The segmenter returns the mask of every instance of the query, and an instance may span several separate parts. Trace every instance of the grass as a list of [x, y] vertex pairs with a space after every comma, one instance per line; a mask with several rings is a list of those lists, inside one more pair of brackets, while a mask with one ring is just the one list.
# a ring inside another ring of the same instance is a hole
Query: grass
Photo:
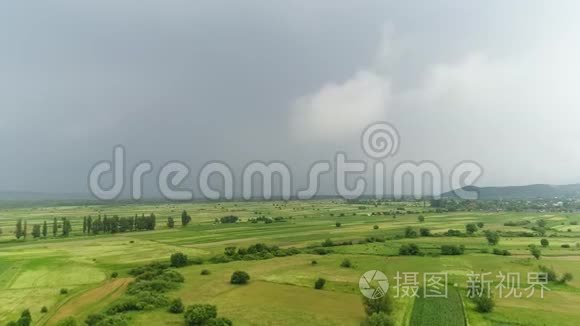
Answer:
[[[305, 254], [259, 261], [236, 261], [225, 264], [202, 264], [179, 269], [187, 281], [181, 288], [169, 293], [170, 298], [181, 297], [185, 305], [207, 302], [218, 306], [219, 315], [229, 318], [237, 325], [261, 324], [358, 325], [365, 318], [357, 281], [367, 270], [381, 270], [391, 279], [398, 272], [448, 272], [450, 283], [459, 285], [455, 294], [464, 295], [468, 272], [521, 272], [524, 287], [526, 272], [537, 271], [538, 263], [553, 267], [558, 273], [571, 272], [576, 278], [567, 285], [555, 285], [545, 298], [497, 299], [495, 312], [483, 315], [476, 312], [469, 300], [464, 300], [466, 315], [470, 325], [516, 324], [535, 325], [551, 324], [571, 325], [580, 318], [580, 312], [573, 307], [580, 305], [580, 249], [575, 246], [580, 240], [580, 229], [568, 223], [580, 220], [580, 214], [493, 212], [428, 213], [421, 203], [390, 203], [383, 205], [351, 205], [341, 201], [317, 200], [316, 201], [208, 203], [10, 207], [0, 208], [0, 247], [0, 325], [16, 319], [23, 309], [29, 308], [37, 325], [52, 325], [68, 315], [76, 315], [80, 325], [88, 313], [100, 311], [123, 291], [128, 269], [156, 260], [167, 260], [172, 253], [179, 252], [206, 260], [222, 253], [227, 246], [245, 247], [259, 242], [282, 247], [299, 247], [318, 246], [327, 238], [337, 241], [354, 240], [357, 244], [330, 248], [334, 253], [324, 256]], [[503, 226], [506, 221], [528, 220], [533, 222], [544, 218], [550, 228], [547, 235], [551, 246], [542, 249], [542, 259], [538, 262], [532, 259], [527, 248], [530, 244], [540, 245], [540, 237], [503, 237], [497, 247], [511, 251], [512, 256], [494, 256], [481, 231], [472, 237], [426, 237], [411, 239], [398, 238], [407, 226], [415, 228], [426, 227], [436, 234], [452, 229], [464, 231], [467, 223], [485, 222], [484, 230], [530, 231], [526, 228]], [[396, 299], [394, 317], [398, 324], [441, 324], [439, 316], [451, 316], [443, 321], [463, 321], [463, 310], [458, 310], [459, 295], [454, 295], [450, 300]], [[82, 216], [100, 214], [125, 216], [156, 213], [158, 228], [154, 231], [92, 236], [82, 235]], [[17, 218], [27, 219], [30, 233], [33, 224], [48, 220], [50, 232], [53, 217], [67, 217], [72, 221], [73, 231], [69, 238], [50, 236], [46, 239], [16, 240], [13, 233]], [[128, 314], [131, 324], [182, 324], [183, 317], [158, 310]], [[400, 245], [415, 242], [427, 256], [398, 257]], [[232, 286], [228, 281], [234, 270], [245, 270], [252, 278], [247, 286]], [[439, 256], [440, 246], [446, 244], [465, 245], [466, 253], [460, 256]], [[283, 222], [252, 224], [246, 219], [262, 215], [285, 218]], [[229, 225], [213, 223], [215, 219], [226, 215], [239, 215], [243, 222]], [[371, 214], [391, 210], [402, 205], [414, 213], [397, 216]], [[179, 215], [184, 208], [192, 217], [191, 225], [181, 228]], [[321, 277], [328, 280], [323, 290], [314, 290], [314, 281]], [[175, 217], [176, 227], [169, 230], [164, 223], [169, 216]], [[385, 242], [363, 242], [368, 237], [387, 238]], [[341, 268], [340, 264], [346, 258], [352, 262], [352, 268]], [[107, 279], [112, 272], [119, 272], [119, 279]], [[419, 214], [426, 216], [423, 224], [416, 221]], [[48, 314], [39, 313], [42, 306], [48, 306]], [[67, 295], [59, 294], [61, 287], [70, 290]], [[204, 268], [212, 272], [208, 275], [199, 275]], [[561, 244], [570, 244], [572, 248], [561, 248]]]

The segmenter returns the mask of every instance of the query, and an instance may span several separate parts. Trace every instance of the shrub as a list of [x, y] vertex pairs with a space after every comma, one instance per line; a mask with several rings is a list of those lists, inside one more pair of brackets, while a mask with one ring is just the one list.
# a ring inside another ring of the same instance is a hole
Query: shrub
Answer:
[[534, 246], [533, 246], [529, 248], [531, 256], [532, 255], [535, 259], [539, 260], [541, 256], [541, 251], [538, 247]]
[[314, 288], [319, 290], [323, 288], [326, 282], [327, 281], [323, 278], [318, 278], [315, 282]]
[[250, 277], [249, 274], [243, 271], [235, 271], [232, 275], [230, 281], [231, 284], [245, 284], [249, 281]]
[[493, 254], [495, 255], [510, 256], [511, 256], [511, 253], [507, 250], [502, 250], [498, 248], [494, 248], [493, 250]]
[[217, 318], [217, 310], [216, 306], [205, 304], [197, 304], [195, 305], [189, 306], [185, 312], [184, 317], [186, 324], [190, 326], [195, 326], [206, 325], [209, 320]]
[[118, 272], [115, 272], [111, 273], [111, 278], [117, 278], [118, 276]]
[[562, 277], [559, 282], [563, 284], [567, 284], [565, 283], [572, 281], [573, 277], [574, 276], [570, 273], [565, 273]]
[[336, 224], [336, 227], [341, 227], [342, 224], [340, 222], [336, 222], [335, 226]]
[[211, 273], [212, 272], [207, 269], [203, 269], [200, 273], [200, 275], [210, 275]]
[[379, 228], [379, 226], [378, 225], [374, 225], [373, 228], [374, 230], [378, 230]]
[[481, 229], [484, 227], [484, 223], [482, 222], [478, 222], [477, 225], [478, 228]]
[[177, 284], [173, 282], [157, 279], [147, 281], [136, 281], [131, 283], [127, 288], [127, 294], [137, 294], [143, 292], [155, 292], [162, 293], [177, 288]]
[[417, 236], [417, 232], [409, 226], [405, 229], [405, 237], [408, 238], [416, 238]]
[[548, 240], [544, 238], [543, 240], [542, 238], [540, 242], [542, 247], [547, 247], [549, 246], [549, 242]]
[[441, 248], [441, 254], [444, 255], [462, 255], [464, 252], [464, 248], [461, 244], [461, 246], [453, 245], [442, 245]]
[[548, 267], [543, 265], [539, 265], [539, 267], [540, 271], [546, 274], [547, 280], [547, 281], [552, 282], [557, 281], [557, 276], [556, 272], [552, 269]]
[[562, 244], [561, 247], [564, 248], [569, 248], [572, 247], [568, 244]]
[[172, 267], [183, 267], [188, 265], [188, 256], [180, 252], [178, 252], [173, 254], [172, 254], [170, 258], [170, 263]]
[[486, 290], [481, 296], [477, 296], [477, 295], [473, 298], [472, 299], [476, 306], [476, 311], [477, 311], [481, 313], [489, 313], [493, 311], [495, 304], [493, 297], [490, 293], [489, 296]]
[[61, 288], [60, 290], [60, 294], [63, 295], [68, 294], [68, 289], [64, 288]]
[[311, 265], [316, 265], [319, 263], [315, 260], [312, 260], [311, 263]]
[[387, 314], [383, 313], [373, 313], [373, 314], [367, 317], [361, 324], [361, 326], [392, 326], [396, 324], [393, 321]]
[[230, 216], [221, 217], [220, 220], [221, 223], [225, 224], [232, 223], [236, 223], [239, 219], [239, 217], [230, 215]]
[[85, 320], [85, 324], [88, 326], [95, 326], [97, 325], [106, 318], [104, 315], [100, 314], [89, 314]]
[[421, 252], [420, 251], [419, 247], [415, 244], [405, 244], [401, 246], [399, 250], [399, 255], [406, 256], [411, 256], [420, 255]]
[[325, 247], [329, 247], [334, 246], [334, 242], [330, 239], [326, 239], [323, 243], [322, 241], [322, 246]]
[[452, 229], [450, 229], [444, 234], [447, 236], [462, 236], [461, 231]]
[[418, 217], [418, 221], [421, 223], [423, 223], [425, 221], [425, 217], [423, 215], [419, 215]]
[[340, 267], [347, 268], [351, 268], [352, 266], [352, 264], [350, 260], [349, 259], [345, 259], [341, 262]]
[[466, 225], [466, 232], [467, 234], [471, 234], [475, 233], [478, 229], [477, 225], [473, 223], [470, 223]]
[[175, 298], [177, 299], [172, 300], [168, 309], [169, 312], [172, 313], [176, 314], [181, 313], [184, 311], [184, 307], [181, 299], [179, 298]]
[[393, 310], [393, 304], [394, 306], [393, 300], [390, 295], [387, 294], [382, 297], [374, 299], [365, 297], [363, 297], [363, 304], [365, 311], [368, 316], [371, 316], [376, 313], [381, 313], [390, 314]]
[[432, 236], [431, 235], [431, 231], [429, 229], [425, 228], [420, 228], [420, 235], [424, 237]]
[[487, 231], [485, 234], [487, 240], [489, 245], [495, 245], [499, 243], [500, 239], [499, 233], [492, 231]]
[[47, 307], [45, 306], [43, 306], [40, 311], [42, 313], [47, 313], [48, 311]]

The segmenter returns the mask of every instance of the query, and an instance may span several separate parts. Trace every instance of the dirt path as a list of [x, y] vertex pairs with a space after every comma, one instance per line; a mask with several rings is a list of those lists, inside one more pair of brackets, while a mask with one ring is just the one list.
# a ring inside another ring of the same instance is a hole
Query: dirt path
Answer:
[[130, 278], [121, 278], [107, 282], [96, 288], [87, 291], [77, 296], [72, 298], [59, 307], [57, 311], [46, 321], [45, 325], [52, 325], [65, 318], [71, 316], [78, 316], [98, 305], [111, 302], [119, 297], [124, 293], [127, 286], [132, 279]]

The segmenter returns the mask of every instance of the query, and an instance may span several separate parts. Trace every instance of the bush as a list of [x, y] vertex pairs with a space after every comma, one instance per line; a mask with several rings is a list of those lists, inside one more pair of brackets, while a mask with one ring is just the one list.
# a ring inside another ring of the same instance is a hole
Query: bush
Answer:
[[472, 223], [470, 223], [466, 225], [466, 233], [468, 234], [472, 234], [476, 232], [477, 232], [478, 228], [476, 224]]
[[172, 267], [183, 267], [188, 265], [188, 256], [180, 252], [179, 252], [171, 255], [170, 259], [170, 263]]
[[540, 242], [542, 247], [547, 247], [549, 246], [549, 242], [548, 240], [544, 238], [543, 240], [542, 238]]
[[316, 265], [319, 263], [315, 260], [312, 260], [311, 263], [311, 265]]
[[220, 220], [221, 223], [225, 224], [236, 223], [239, 219], [239, 217], [230, 215], [230, 216], [221, 217]]
[[207, 269], [203, 269], [200, 273], [200, 275], [210, 275], [211, 273], [212, 272]]
[[319, 290], [323, 288], [326, 282], [327, 281], [323, 278], [318, 278], [315, 282], [314, 288]]
[[250, 278], [249, 274], [243, 271], [236, 271], [232, 274], [230, 282], [232, 284], [246, 284], [250, 279]]
[[418, 217], [418, 221], [421, 223], [423, 223], [425, 221], [425, 217], [423, 215], [419, 215]]
[[417, 236], [417, 232], [409, 226], [405, 229], [405, 237], [408, 238], [416, 238]]
[[494, 245], [498, 244], [500, 240], [500, 236], [499, 233], [491, 231], [487, 231], [485, 234], [487, 240], [489, 245]]
[[478, 222], [477, 225], [479, 229], [482, 229], [484, 227], [484, 223], [482, 222]]
[[115, 272], [111, 273], [111, 278], [117, 278], [118, 276], [118, 272]]
[[561, 247], [564, 248], [569, 248], [572, 247], [568, 244], [562, 244]]
[[212, 305], [204, 304], [197, 304], [195, 305], [189, 306], [185, 312], [184, 317], [186, 324], [190, 326], [197, 326], [206, 325], [209, 320], [217, 318], [217, 307]]
[[170, 304], [168, 311], [175, 314], [181, 313], [184, 311], [184, 307], [181, 299], [179, 298], [175, 298]]
[[406, 256], [411, 256], [420, 255], [421, 253], [419, 247], [415, 244], [405, 244], [401, 246], [399, 250], [399, 255]]
[[61, 288], [60, 290], [60, 294], [63, 295], [69, 294], [68, 293], [68, 289], [64, 288]]
[[441, 248], [441, 254], [444, 255], [462, 255], [464, 252], [464, 247], [463, 245], [459, 246], [455, 245], [442, 245]]
[[361, 324], [361, 326], [392, 326], [396, 324], [393, 321], [387, 314], [383, 313], [373, 313], [373, 314], [366, 318]]
[[570, 273], [565, 273], [559, 281], [560, 283], [565, 284], [573, 280], [573, 275]]
[[343, 225], [339, 222], [336, 222], [335, 226], [336, 224], [336, 227], [340, 227]]
[[510, 256], [511, 256], [511, 253], [507, 250], [502, 250], [498, 248], [494, 248], [493, 250], [493, 254], [495, 255]]
[[350, 260], [349, 259], [345, 259], [341, 262], [340, 267], [347, 268], [351, 268], [352, 266], [352, 264]]
[[85, 320], [85, 324], [86, 324], [89, 326], [96, 326], [107, 317], [101, 314], [89, 314]]
[[539, 267], [540, 271], [546, 274], [547, 280], [547, 281], [552, 282], [557, 281], [557, 276], [556, 272], [552, 269], [548, 267], [543, 265], [539, 265]]
[[531, 246], [529, 250], [530, 250], [530, 254], [536, 259], [539, 260], [541, 256], [541, 250], [535, 246]]
[[138, 294], [142, 292], [154, 292], [161, 293], [166, 292], [170, 290], [176, 289], [178, 287], [177, 283], [158, 279], [147, 281], [137, 281], [130, 283], [127, 289], [127, 294], [133, 295]]
[[363, 304], [365, 311], [368, 316], [371, 316], [376, 313], [381, 313], [390, 314], [393, 310], [393, 304], [394, 306], [393, 300], [390, 295], [386, 294], [383, 297], [374, 299], [363, 297]]
[[476, 306], [476, 311], [480, 312], [481, 313], [489, 313], [493, 311], [495, 304], [495, 303], [491, 294], [488, 296], [486, 291], [483, 292], [481, 296], [476, 296], [472, 299], [474, 302]]
[[374, 230], [378, 230], [379, 228], [379, 226], [378, 225], [374, 225], [373, 228]]
[[48, 311], [47, 307], [45, 306], [43, 306], [40, 311], [42, 313], [47, 313]]
[[429, 229], [425, 228], [420, 228], [420, 235], [424, 237], [432, 236], [431, 235], [431, 231]]

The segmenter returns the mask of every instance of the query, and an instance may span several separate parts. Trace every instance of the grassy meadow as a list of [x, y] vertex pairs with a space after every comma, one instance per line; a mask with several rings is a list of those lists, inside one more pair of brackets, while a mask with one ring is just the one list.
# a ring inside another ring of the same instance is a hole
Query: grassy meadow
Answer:
[[[392, 286], [396, 272], [447, 272], [450, 299], [396, 298], [393, 317], [397, 325], [499, 325], [576, 325], [580, 315], [580, 271], [580, 226], [571, 224], [580, 221], [580, 214], [523, 212], [468, 212], [436, 213], [422, 202], [387, 202], [376, 205], [351, 204], [337, 200], [314, 201], [170, 203], [0, 208], [0, 325], [17, 319], [23, 309], [31, 309], [33, 325], [56, 325], [66, 317], [74, 316], [80, 326], [88, 314], [100, 312], [121, 296], [132, 279], [128, 272], [131, 268], [155, 261], [168, 261], [170, 255], [177, 252], [202, 259], [204, 264], [179, 268], [186, 281], [167, 296], [181, 298], [185, 305], [208, 303], [217, 306], [219, 314], [232, 320], [235, 325], [359, 325], [365, 316], [358, 284], [360, 276], [368, 270], [379, 270], [387, 275]], [[517, 272], [522, 274], [522, 288], [526, 287], [526, 273], [538, 271], [538, 264], [550, 266], [559, 274], [570, 272], [575, 278], [566, 284], [551, 284], [544, 298], [496, 298], [494, 311], [485, 315], [476, 311], [472, 302], [466, 296], [467, 274], [471, 272], [491, 272], [493, 278], [499, 272]], [[326, 238], [335, 242], [354, 241], [348, 245], [333, 246], [329, 255], [319, 255], [304, 251], [298, 255], [261, 260], [242, 260], [225, 263], [210, 263], [210, 258], [223, 254], [225, 247], [247, 247], [257, 243], [302, 249], [319, 247]], [[82, 230], [83, 217], [101, 214], [131, 216], [152, 213], [158, 218], [155, 231], [92, 235], [83, 235]], [[495, 247], [511, 252], [510, 256], [494, 255], [483, 234], [484, 230], [523, 232], [529, 230], [522, 226], [503, 226], [506, 221], [546, 221], [549, 246], [542, 249], [541, 260], [534, 259], [527, 248], [531, 244], [540, 245], [540, 237], [504, 236]], [[73, 231], [68, 238], [60, 236], [35, 239], [28, 233], [27, 239], [17, 240], [14, 235], [16, 220], [21, 218], [27, 221], [29, 233], [34, 225], [47, 221], [50, 226], [54, 217], [70, 219]], [[171, 314], [164, 309], [127, 313], [130, 323], [136, 325], [184, 325], [183, 315]], [[465, 224], [483, 222], [485, 227], [471, 236], [457, 237], [442, 236], [449, 228], [465, 232]], [[228, 281], [235, 270], [244, 270], [252, 277], [248, 285], [234, 286]], [[417, 244], [425, 256], [399, 256], [399, 247], [411, 243]], [[439, 255], [441, 245], [464, 245], [464, 255], [450, 256]], [[434, 236], [411, 238], [402, 237], [408, 226], [415, 229], [428, 228]], [[247, 222], [256, 216], [283, 217], [282, 221], [268, 224]], [[242, 221], [231, 225], [215, 223], [215, 219], [227, 215], [237, 215]], [[180, 226], [180, 214], [185, 209], [193, 219], [187, 227]], [[315, 290], [312, 285], [319, 276], [327, 280], [324, 290]], [[403, 208], [396, 218], [378, 212], [392, 211]], [[175, 228], [166, 226], [167, 217], [175, 218]], [[350, 269], [339, 266], [345, 258], [352, 262]], [[383, 242], [367, 242], [367, 238], [387, 239]], [[210, 271], [210, 275], [200, 275], [203, 268]], [[417, 221], [420, 214], [426, 218], [424, 222]], [[47, 313], [40, 313], [43, 306], [47, 307]], [[111, 278], [114, 271], [119, 277]]]

